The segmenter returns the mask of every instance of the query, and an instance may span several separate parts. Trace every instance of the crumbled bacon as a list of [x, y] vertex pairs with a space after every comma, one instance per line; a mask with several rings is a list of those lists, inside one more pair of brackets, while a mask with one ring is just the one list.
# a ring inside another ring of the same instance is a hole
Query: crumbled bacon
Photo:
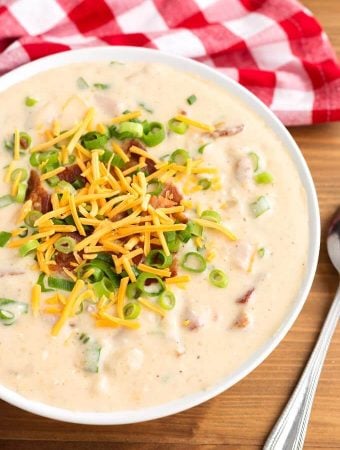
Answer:
[[176, 257], [174, 257], [171, 265], [169, 268], [170, 270], [171, 277], [173, 277], [177, 276], [178, 272], [178, 262]]
[[164, 208], [174, 206], [176, 205], [176, 202], [165, 197], [161, 195], [157, 196], [151, 196], [150, 203], [153, 208]]
[[26, 193], [25, 200], [32, 199], [32, 209], [40, 211], [44, 214], [50, 211], [52, 207], [50, 199], [50, 195], [43, 187], [41, 183], [40, 178], [37, 172], [33, 170], [31, 170]]
[[179, 205], [183, 197], [179, 192], [175, 186], [171, 182], [167, 182], [165, 186], [161, 195], [168, 199], [173, 201], [176, 205]]
[[244, 304], [248, 303], [249, 300], [255, 289], [256, 288], [251, 288], [241, 297], [235, 303]]
[[248, 315], [244, 312], [241, 312], [239, 316], [237, 318], [234, 323], [234, 327], [239, 328], [244, 328], [248, 326], [250, 322]]
[[78, 165], [76, 164], [69, 166], [65, 167], [64, 171], [58, 174], [59, 179], [65, 181], [69, 183], [74, 183], [77, 179], [81, 179], [81, 175], [82, 171]]
[[[130, 160], [125, 166], [125, 170], [139, 163], [139, 156], [130, 152], [130, 147], [135, 146], [145, 151], [147, 151], [146, 147], [140, 141], [135, 139], [131, 139], [124, 142], [122, 146], [125, 153], [129, 156]], [[144, 169], [148, 176], [156, 171], [155, 162], [150, 159], [146, 159], [146, 166]]]
[[211, 136], [215, 138], [219, 137], [232, 136], [237, 134], [243, 131], [244, 127], [244, 125], [242, 124], [240, 125], [239, 125], [231, 127], [227, 127], [223, 129], [217, 129], [210, 133]]

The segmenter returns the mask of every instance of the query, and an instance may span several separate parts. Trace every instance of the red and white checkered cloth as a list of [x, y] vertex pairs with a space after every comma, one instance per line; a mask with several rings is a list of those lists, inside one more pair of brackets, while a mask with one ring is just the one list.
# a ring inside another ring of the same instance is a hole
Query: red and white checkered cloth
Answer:
[[214, 67], [235, 79], [252, 91], [279, 116], [286, 125], [295, 125], [340, 120], [340, 68], [326, 35], [311, 13], [295, 0], [0, 0], [0, 73], [4, 73], [22, 64], [46, 55], [75, 48], [99, 45], [125, 45], [149, 47], [193, 58]]

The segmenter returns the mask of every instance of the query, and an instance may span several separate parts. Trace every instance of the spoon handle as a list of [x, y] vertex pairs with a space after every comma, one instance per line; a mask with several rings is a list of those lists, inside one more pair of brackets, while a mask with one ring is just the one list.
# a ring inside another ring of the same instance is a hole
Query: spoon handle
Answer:
[[323, 363], [333, 334], [337, 325], [340, 313], [340, 285], [337, 292], [322, 329], [317, 342], [301, 377], [290, 399], [267, 439], [263, 448], [265, 450], [302, 450], [303, 448], [307, 428], [312, 405]]

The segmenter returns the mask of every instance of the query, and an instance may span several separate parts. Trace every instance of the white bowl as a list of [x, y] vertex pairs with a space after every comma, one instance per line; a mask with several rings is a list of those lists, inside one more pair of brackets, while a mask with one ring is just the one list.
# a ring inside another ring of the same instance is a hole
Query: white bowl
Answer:
[[217, 383], [209, 389], [160, 405], [136, 410], [122, 411], [115, 411], [106, 413], [90, 412], [78, 412], [54, 407], [28, 399], [9, 389], [0, 385], [0, 398], [22, 409], [42, 416], [73, 423], [102, 425], [134, 423], [164, 417], [187, 409], [202, 403], [221, 393], [242, 379], [260, 364], [277, 346], [292, 326], [303, 306], [311, 287], [315, 272], [319, 253], [320, 235], [320, 228], [319, 211], [316, 193], [311, 175], [304, 159], [297, 145], [284, 126], [269, 109], [250, 92], [232, 80], [205, 65], [185, 58], [163, 53], [156, 50], [132, 47], [117, 47], [89, 48], [61, 53], [43, 58], [14, 70], [0, 79], [0, 92], [21, 81], [46, 70], [78, 62], [108, 60], [156, 62], [166, 64], [182, 71], [193, 73], [222, 87], [238, 97], [260, 116], [281, 140], [289, 153], [298, 171], [302, 183], [306, 191], [309, 217], [309, 233], [311, 237], [309, 242], [307, 268], [299, 291], [291, 310], [275, 334], [240, 367], [233, 373]]

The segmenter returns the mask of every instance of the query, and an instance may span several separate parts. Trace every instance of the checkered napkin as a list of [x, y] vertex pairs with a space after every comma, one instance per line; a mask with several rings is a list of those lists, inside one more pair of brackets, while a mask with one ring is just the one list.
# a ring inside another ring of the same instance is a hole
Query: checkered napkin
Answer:
[[0, 0], [0, 73], [4, 73], [22, 64], [46, 55], [71, 49], [99, 45], [124, 45], [148, 47], [196, 59], [232, 77], [250, 90], [275, 112], [286, 125], [297, 125], [340, 120], [340, 69], [327, 37], [311, 13], [295, 0]]

